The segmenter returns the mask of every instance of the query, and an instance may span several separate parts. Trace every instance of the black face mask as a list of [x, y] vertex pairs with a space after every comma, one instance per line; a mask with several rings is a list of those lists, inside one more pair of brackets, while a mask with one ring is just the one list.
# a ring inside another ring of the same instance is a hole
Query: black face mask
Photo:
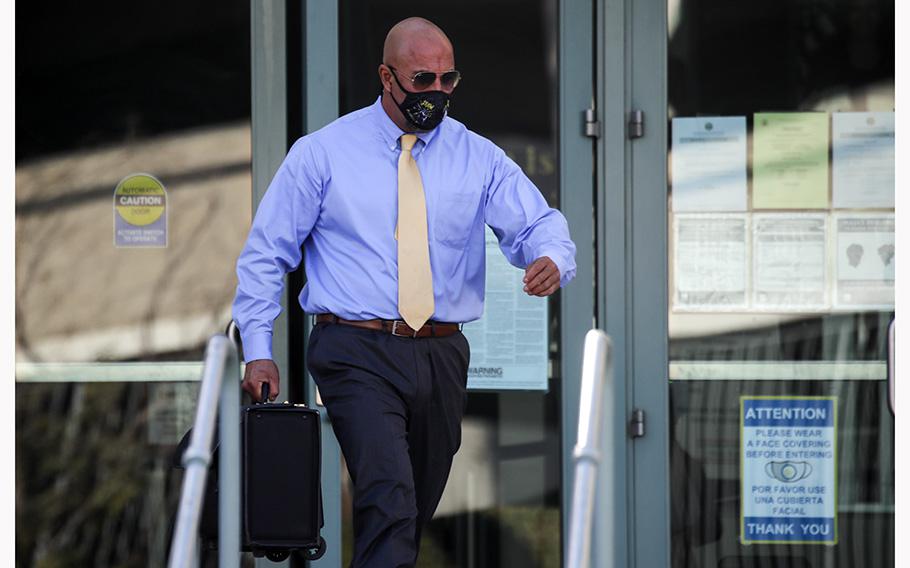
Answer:
[[391, 72], [396, 82], [406, 96], [402, 103], [395, 103], [398, 107], [408, 122], [419, 130], [432, 130], [441, 123], [449, 106], [450, 96], [442, 91], [411, 92], [405, 89], [397, 78], [396, 73]]

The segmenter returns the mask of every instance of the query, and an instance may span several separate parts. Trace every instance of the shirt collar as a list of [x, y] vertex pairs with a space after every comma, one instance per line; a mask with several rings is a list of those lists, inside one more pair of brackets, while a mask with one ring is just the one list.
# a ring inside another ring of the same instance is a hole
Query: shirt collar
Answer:
[[[381, 104], [381, 94], [371, 107], [383, 141], [388, 148], [392, 150], [397, 150], [399, 146], [399, 139], [405, 132], [400, 129], [391, 119], [386, 113]], [[422, 148], [428, 145], [434, 139], [442, 124], [427, 132], [423, 132], [415, 133], [417, 137], [424, 144], [417, 144], [414, 149], [415, 155], [422, 151]]]

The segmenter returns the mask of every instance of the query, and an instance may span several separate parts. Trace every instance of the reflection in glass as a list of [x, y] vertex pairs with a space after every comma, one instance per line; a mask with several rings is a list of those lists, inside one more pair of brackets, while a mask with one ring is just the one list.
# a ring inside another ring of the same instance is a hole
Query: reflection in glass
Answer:
[[[22, 2], [16, 9], [16, 446], [16, 566], [165, 566], [181, 477], [172, 466], [173, 448], [190, 424], [198, 382], [150, 382], [137, 362], [201, 361], [206, 339], [226, 326], [235, 284], [234, 265], [250, 222], [250, 3], [200, 1], [189, 4], [126, 4], [106, 1], [48, 6]], [[167, 248], [115, 247], [115, 188], [124, 177], [138, 172], [154, 176], [165, 185], [168, 234]], [[171, 365], [179, 371], [192, 365]]]
[[175, 470], [175, 446], [191, 425], [194, 414], [198, 383], [33, 383], [17, 385], [16, 446], [17, 491], [16, 524], [16, 552], [17, 566], [165, 566], [183, 477]]
[[[250, 220], [249, 5], [241, 2], [195, 4], [176, 17], [172, 11], [107, 4], [61, 7], [50, 14], [35, 5], [17, 10], [16, 151], [16, 312], [17, 362], [169, 360], [200, 360], [205, 340], [228, 324], [235, 280], [233, 269]], [[168, 243], [166, 248], [130, 248], [114, 246], [114, 190], [120, 180], [136, 172], [149, 174], [162, 181], [167, 194]]]

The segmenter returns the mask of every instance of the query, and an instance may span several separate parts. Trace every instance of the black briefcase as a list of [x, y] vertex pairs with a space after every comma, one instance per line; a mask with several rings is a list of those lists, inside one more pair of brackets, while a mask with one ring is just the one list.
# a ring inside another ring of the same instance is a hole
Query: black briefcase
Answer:
[[[319, 412], [304, 405], [269, 403], [257, 403], [241, 408], [241, 441], [242, 463], [241, 482], [242, 550], [278, 562], [293, 554], [308, 561], [323, 557], [327, 545], [319, 533], [324, 524], [321, 488], [321, 441]], [[217, 550], [218, 528], [218, 444], [216, 440], [208, 473], [199, 530], [204, 549]], [[191, 439], [191, 429], [178, 444], [174, 459], [176, 467], [182, 467], [180, 461]], [[263, 384], [262, 401], [268, 400], [268, 387]]]
[[[319, 412], [304, 405], [271, 403], [249, 405], [242, 409], [241, 437], [243, 466], [242, 481], [244, 548], [257, 556], [265, 555], [274, 560], [279, 560], [291, 553], [296, 553], [308, 560], [319, 559], [325, 553], [325, 540], [319, 535], [323, 524], [321, 485], [321, 441]], [[262, 401], [268, 401], [268, 384], [263, 384]]]

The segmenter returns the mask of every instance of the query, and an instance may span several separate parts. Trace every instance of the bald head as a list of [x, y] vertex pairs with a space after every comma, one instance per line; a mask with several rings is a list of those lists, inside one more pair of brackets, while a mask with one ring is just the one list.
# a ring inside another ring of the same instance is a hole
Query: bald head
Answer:
[[[412, 17], [398, 23], [388, 32], [383, 49], [383, 60], [378, 69], [379, 77], [383, 87], [382, 105], [386, 113], [400, 129], [406, 132], [415, 131], [415, 125], [406, 119], [399, 105], [416, 91], [443, 91], [450, 95], [458, 82], [444, 86], [441, 79], [443, 73], [455, 70], [453, 47], [448, 37], [439, 27], [424, 18]], [[423, 83], [415, 87], [413, 78], [420, 72], [435, 74], [434, 84], [430, 85]]]
[[424, 64], [435, 63], [433, 68], [414, 69], [410, 71], [423, 70], [442, 71], [454, 68], [454, 56], [452, 44], [444, 32], [437, 26], [428, 20], [418, 17], [412, 17], [401, 21], [391, 28], [386, 37], [383, 48], [383, 63], [397, 67], [410, 68], [412, 64]]

